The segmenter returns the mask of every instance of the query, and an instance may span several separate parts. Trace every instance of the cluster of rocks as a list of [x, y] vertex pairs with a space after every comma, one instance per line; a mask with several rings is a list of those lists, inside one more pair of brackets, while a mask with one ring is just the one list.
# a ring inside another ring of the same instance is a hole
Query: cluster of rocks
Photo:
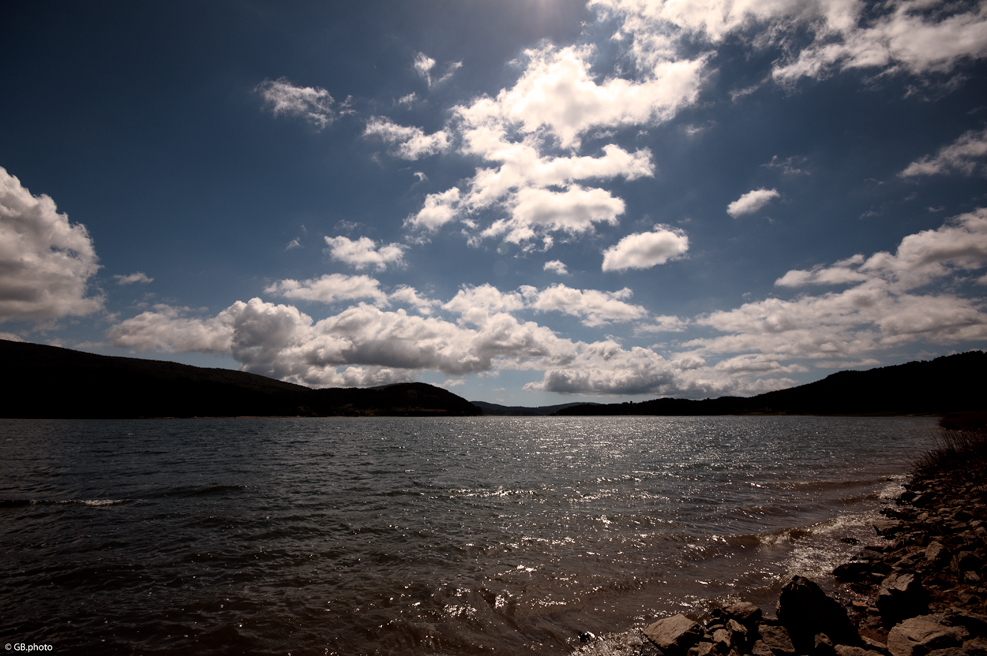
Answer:
[[642, 656], [798, 656], [987, 656], [987, 570], [987, 490], [983, 482], [965, 482], [955, 476], [928, 474], [914, 477], [894, 506], [883, 511], [885, 518], [874, 525], [880, 539], [860, 550], [853, 560], [834, 569], [834, 576], [843, 586], [841, 593], [851, 601], [843, 606], [808, 578], [796, 576], [784, 586], [777, 604], [777, 617], [766, 617], [758, 607], [744, 601], [717, 608], [700, 623], [680, 614], [658, 620], [646, 628], [636, 653]]

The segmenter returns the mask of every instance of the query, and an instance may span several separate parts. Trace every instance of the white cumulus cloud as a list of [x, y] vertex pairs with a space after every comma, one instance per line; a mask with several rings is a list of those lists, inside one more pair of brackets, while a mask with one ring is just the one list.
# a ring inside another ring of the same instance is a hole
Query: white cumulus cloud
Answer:
[[552, 356], [561, 357], [575, 348], [570, 341], [558, 339], [551, 331], [532, 322], [522, 323], [505, 313], [495, 313], [474, 327], [430, 317], [410, 316], [402, 309], [387, 312], [362, 303], [316, 322], [293, 306], [272, 304], [255, 298], [246, 303], [238, 301], [214, 317], [202, 319], [184, 317], [182, 311], [162, 306], [112, 327], [108, 334], [115, 345], [135, 348], [169, 350], [208, 350], [233, 356], [248, 371], [307, 385], [373, 385], [412, 379], [423, 369], [459, 376], [493, 369], [496, 363], [503, 364]]
[[690, 246], [687, 235], [681, 230], [662, 225], [656, 225], [653, 231], [645, 233], [634, 233], [623, 238], [614, 246], [605, 250], [602, 271], [619, 271], [633, 268], [642, 269], [650, 268], [684, 256]]
[[343, 262], [352, 266], [358, 270], [370, 267], [382, 272], [390, 265], [403, 265], [403, 257], [406, 246], [395, 243], [378, 246], [375, 241], [363, 236], [354, 241], [344, 236], [331, 237], [326, 236], [327, 251], [333, 260]]
[[647, 316], [647, 310], [641, 306], [625, 302], [632, 296], [632, 291], [628, 288], [613, 292], [574, 289], [561, 284], [556, 284], [537, 293], [533, 288], [522, 289], [529, 297], [527, 305], [534, 309], [542, 311], [557, 311], [569, 315], [581, 317], [584, 324], [591, 327], [600, 326], [614, 322], [626, 322], [641, 319]]
[[0, 322], [12, 320], [39, 320], [91, 314], [103, 309], [103, 297], [90, 294], [90, 281], [99, 269], [98, 261], [92, 241], [84, 225], [70, 223], [66, 214], [58, 212], [55, 202], [47, 195], [33, 196], [17, 179], [0, 166]]
[[944, 147], [933, 157], [924, 157], [912, 163], [899, 174], [902, 177], [945, 174], [953, 172], [957, 172], [968, 175], [974, 174], [979, 169], [985, 171], [984, 161], [987, 157], [987, 129], [980, 131], [972, 130], [963, 134], [953, 143]]
[[151, 278], [142, 272], [134, 272], [136, 273], [125, 275], [117, 275], [113, 276], [118, 285], [127, 285], [137, 283], [145, 284], [153, 282], [153, 278]]
[[543, 265], [543, 270], [552, 272], [561, 275], [568, 275], [568, 270], [565, 264], [559, 260], [554, 260], [548, 261]]
[[794, 81], [801, 77], [823, 77], [835, 70], [870, 69], [903, 70], [915, 75], [949, 71], [962, 61], [982, 59], [987, 55], [987, 8], [982, 3], [976, 8], [958, 4], [959, 12], [945, 6], [943, 12], [928, 12], [931, 3], [926, 0], [900, 0], [884, 5], [887, 12], [876, 19], [861, 20], [862, 3], [853, 3], [853, 22], [838, 33], [823, 34], [812, 45], [801, 51], [794, 61], [780, 65], [774, 71], [775, 79], [785, 82]]
[[706, 366], [697, 358], [680, 358], [666, 359], [651, 349], [640, 347], [624, 348], [611, 339], [590, 344], [582, 344], [570, 360], [546, 369], [541, 382], [526, 384], [525, 389], [571, 394], [597, 394], [612, 395], [645, 394], [652, 396], [682, 396], [700, 398], [721, 396], [726, 394], [751, 395], [791, 386], [795, 381], [783, 378], [754, 379]]
[[[616, 178], [631, 180], [655, 174], [651, 151], [644, 149], [631, 152], [613, 143], [602, 146], [600, 156], [576, 154], [586, 134], [602, 135], [601, 130], [663, 123], [697, 99], [704, 59], [663, 62], [641, 77], [603, 76], [591, 70], [596, 50], [590, 46], [561, 48], [549, 45], [524, 52], [522, 73], [517, 81], [494, 96], [482, 96], [453, 108], [453, 117], [444, 131], [450, 143], [454, 137], [462, 154], [484, 160], [463, 186], [427, 196], [421, 210], [406, 221], [408, 226], [432, 230], [457, 219], [466, 226], [472, 244], [494, 236], [531, 248], [530, 241], [541, 240], [546, 249], [556, 240], [552, 233], [561, 232], [572, 238], [591, 232], [594, 223], [614, 223], [624, 211], [624, 202], [610, 192], [588, 183]], [[372, 129], [379, 134], [397, 132], [383, 122]], [[430, 135], [403, 132], [409, 140]]]
[[436, 63], [434, 59], [421, 52], [417, 52], [413, 61], [413, 67], [415, 71], [421, 78], [425, 80], [428, 86], [432, 86], [431, 71], [434, 67]]
[[520, 190], [514, 199], [510, 218], [497, 220], [481, 234], [485, 237], [504, 235], [504, 241], [519, 244], [539, 236], [543, 237], [553, 232], [562, 232], [575, 235], [592, 231], [595, 223], [616, 224], [625, 207], [624, 201], [599, 188], [588, 189], [575, 185], [562, 192], [538, 188], [525, 188]]
[[[949, 3], [926, 0], [894, 0], [876, 5], [855, 0], [776, 0], [769, 2], [754, 0], [709, 0], [702, 2], [653, 2], [649, 0], [591, 0], [590, 5], [620, 22], [617, 38], [629, 40], [631, 53], [642, 70], [675, 56], [690, 41], [718, 45], [732, 35], [744, 38], [752, 47], [783, 46], [788, 54], [773, 65], [773, 78], [780, 83], [792, 83], [803, 77], [821, 78], [837, 72], [862, 69], [890, 72], [904, 71], [915, 76], [950, 71], [962, 62], [987, 57], [987, 10], [982, 3]], [[795, 46], [805, 36], [811, 37], [803, 47]]]
[[641, 79], [610, 77], [601, 81], [591, 73], [590, 64], [596, 52], [591, 46], [547, 47], [525, 51], [526, 70], [514, 87], [501, 91], [493, 101], [481, 101], [459, 111], [470, 123], [479, 124], [498, 119], [521, 125], [523, 130], [530, 133], [544, 129], [557, 138], [563, 148], [578, 147], [581, 135], [592, 129], [658, 123], [669, 120], [681, 109], [694, 103], [698, 95], [705, 59], [666, 61], [659, 62]]
[[793, 299], [770, 298], [695, 318], [696, 323], [721, 331], [724, 335], [688, 341], [681, 346], [701, 355], [718, 353], [769, 354], [777, 360], [798, 358], [826, 361], [859, 360], [886, 349], [921, 341], [940, 345], [987, 341], [987, 315], [983, 298], [965, 298], [954, 293], [953, 286], [968, 278], [987, 285], [987, 208], [955, 217], [938, 229], [919, 232], [902, 238], [895, 253], [879, 252], [867, 257], [859, 254], [828, 266], [789, 271], [775, 283], [780, 287], [849, 285], [846, 289], [815, 294], [802, 293]]
[[772, 200], [780, 196], [779, 192], [775, 189], [770, 189], [760, 188], [746, 193], [736, 200], [730, 203], [727, 208], [727, 213], [734, 218], [756, 212], [764, 207]]
[[388, 296], [390, 301], [413, 307], [419, 313], [425, 315], [431, 314], [434, 308], [441, 304], [437, 301], [423, 296], [415, 289], [407, 285], [399, 285], [397, 289]]
[[205, 318], [189, 316], [189, 309], [159, 304], [150, 310], [112, 326], [106, 333], [115, 346], [143, 350], [156, 350], [168, 352], [196, 352], [229, 353], [233, 336], [233, 319], [236, 306], [226, 310], [214, 317]]
[[284, 78], [274, 80], [266, 80], [256, 87], [256, 91], [261, 94], [265, 105], [275, 116], [282, 115], [300, 117], [321, 130], [335, 121], [339, 114], [334, 108], [335, 102], [329, 92], [319, 87], [298, 87]]
[[364, 275], [327, 274], [315, 279], [300, 281], [289, 279], [279, 281], [265, 288], [266, 293], [294, 299], [327, 303], [368, 298], [381, 305], [387, 305], [387, 296], [381, 289], [377, 280]]
[[421, 128], [415, 127], [401, 126], [384, 117], [373, 117], [367, 123], [364, 135], [377, 137], [393, 148], [391, 153], [398, 157], [413, 161], [425, 156], [436, 154], [447, 150], [451, 144], [449, 134], [443, 130], [427, 135]]
[[458, 188], [454, 187], [444, 192], [427, 195], [422, 209], [415, 215], [408, 217], [405, 221], [405, 225], [413, 228], [434, 231], [455, 219], [459, 210], [460, 192]]

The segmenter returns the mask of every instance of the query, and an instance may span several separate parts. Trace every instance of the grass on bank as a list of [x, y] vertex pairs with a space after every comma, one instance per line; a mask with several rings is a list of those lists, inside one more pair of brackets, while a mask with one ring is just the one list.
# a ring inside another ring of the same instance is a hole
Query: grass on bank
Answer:
[[936, 477], [945, 476], [958, 482], [973, 483], [987, 490], [987, 412], [971, 412], [945, 416], [939, 422], [940, 427], [936, 437], [936, 448], [922, 456], [915, 464], [915, 473], [920, 476]]

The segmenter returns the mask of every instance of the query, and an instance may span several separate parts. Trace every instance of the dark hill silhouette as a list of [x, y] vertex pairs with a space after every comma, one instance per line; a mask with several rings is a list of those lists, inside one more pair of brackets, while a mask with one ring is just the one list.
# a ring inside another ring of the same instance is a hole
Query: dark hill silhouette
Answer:
[[697, 415], [764, 414], [861, 415], [940, 415], [954, 412], [987, 410], [987, 352], [972, 351], [966, 353], [862, 371], [841, 371], [815, 382], [748, 398], [726, 397], [702, 400], [658, 399], [636, 403], [578, 405], [558, 411], [557, 415]]
[[554, 414], [561, 410], [578, 405], [585, 405], [581, 403], [570, 403], [546, 406], [529, 407], [525, 406], [508, 406], [480, 401], [471, 401], [471, 403], [477, 406], [483, 411], [484, 415], [493, 416], [545, 416]]
[[356, 416], [360, 415], [427, 416], [465, 416], [482, 414], [480, 409], [458, 396], [443, 389], [422, 383], [397, 384], [365, 389], [353, 388], [312, 389], [249, 373], [215, 368], [204, 368], [168, 362], [92, 354], [57, 347], [0, 340], [0, 361], [7, 389], [0, 397], [0, 416], [31, 418], [114, 418], [224, 416]]

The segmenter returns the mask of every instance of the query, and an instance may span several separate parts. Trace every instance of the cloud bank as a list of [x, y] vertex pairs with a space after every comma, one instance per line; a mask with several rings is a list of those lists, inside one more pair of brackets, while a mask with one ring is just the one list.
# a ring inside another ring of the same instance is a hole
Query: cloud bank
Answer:
[[[776, 288], [798, 291], [792, 299], [768, 298], [689, 318], [652, 314], [645, 306], [630, 303], [631, 290], [608, 291], [576, 289], [562, 284], [502, 291], [491, 285], [465, 286], [443, 304], [403, 284], [389, 293], [378, 281], [366, 276], [329, 275], [306, 281], [282, 280], [266, 288], [266, 293], [289, 299], [333, 303], [358, 301], [318, 321], [295, 307], [261, 300], [239, 301], [213, 317], [195, 317], [186, 309], [160, 306], [111, 327], [107, 337], [118, 346], [169, 351], [205, 351], [232, 355], [246, 370], [311, 385], [371, 384], [415, 378], [422, 370], [455, 376], [510, 370], [543, 372], [540, 381], [527, 384], [530, 390], [575, 394], [638, 394], [700, 397], [730, 394], [754, 394], [795, 384], [788, 375], [811, 367], [875, 361], [873, 356], [914, 343], [945, 345], [987, 340], [987, 310], [984, 298], [965, 298], [953, 291], [959, 285], [987, 286], [987, 208], [951, 218], [938, 229], [917, 232], [902, 239], [895, 252], [861, 254], [808, 270], [790, 270], [777, 279]], [[663, 356], [654, 347], [624, 346], [612, 336], [589, 342], [566, 339], [534, 319], [547, 312], [569, 316], [594, 329], [621, 323], [633, 325], [637, 334], [664, 333], [674, 335], [693, 325], [713, 332], [712, 336], [670, 342]], [[393, 303], [410, 307], [421, 316], [387, 308]], [[648, 235], [682, 237], [660, 227]]]

